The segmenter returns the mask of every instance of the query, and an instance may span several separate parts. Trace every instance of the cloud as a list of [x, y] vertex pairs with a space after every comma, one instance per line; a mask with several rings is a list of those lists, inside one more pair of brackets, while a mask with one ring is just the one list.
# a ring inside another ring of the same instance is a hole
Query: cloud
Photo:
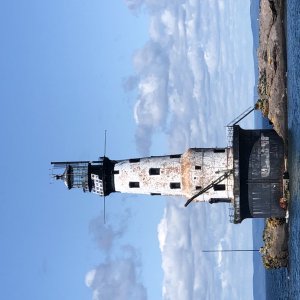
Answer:
[[[168, 201], [163, 217], [158, 227], [158, 234], [162, 256], [162, 266], [164, 274], [163, 289], [163, 299], [181, 300], [202, 299], [252, 299], [252, 274], [251, 270], [252, 254], [228, 253], [205, 253], [201, 250], [232, 249], [245, 249], [253, 244], [247, 237], [251, 236], [251, 224], [239, 225], [227, 224], [226, 205], [221, 205], [218, 210], [217, 205], [212, 205], [205, 203], [198, 203], [188, 208], [183, 208], [184, 202], [180, 199], [173, 199]], [[240, 266], [247, 265], [247, 272]], [[248, 292], [242, 297], [243, 290]], [[247, 285], [243, 284], [247, 281]]]
[[[119, 223], [113, 226], [109, 223], [104, 224], [102, 215], [92, 220], [90, 226], [90, 231], [97, 245], [103, 254], [105, 258], [103, 263], [101, 263], [87, 273], [85, 279], [86, 286], [92, 289], [93, 300], [108, 299], [124, 299], [142, 300], [147, 299], [147, 292], [145, 287], [140, 281], [140, 259], [134, 247], [129, 245], [119, 245], [122, 238], [127, 229], [127, 226], [130, 215], [130, 211], [125, 209], [125, 213], [121, 217], [118, 216]], [[117, 255], [115, 254], [119, 251], [121, 254]]]
[[[251, 32], [245, 32], [245, 26], [240, 27], [235, 23], [250, 12], [246, 8], [232, 0], [227, 2], [186, 0], [177, 1], [171, 0], [160, 1], [152, 0], [143, 1], [126, 1], [128, 7], [133, 10], [145, 7], [149, 14], [150, 26], [149, 30], [150, 38], [143, 48], [135, 53], [133, 60], [136, 74], [128, 79], [129, 86], [137, 88], [138, 94], [134, 110], [134, 116], [137, 127], [135, 138], [138, 150], [143, 155], [149, 154], [152, 138], [158, 132], [163, 132], [169, 141], [170, 150], [174, 152], [180, 143], [180, 151], [188, 146], [209, 146], [224, 145], [225, 137], [224, 126], [245, 109], [253, 102], [254, 70], [251, 70], [252, 50], [249, 45], [252, 41]], [[243, 41], [244, 48], [241, 50], [239, 41]], [[134, 85], [130, 84], [134, 78]]]
[[127, 247], [123, 249], [127, 253], [127, 257], [123, 257], [100, 264], [86, 274], [85, 282], [87, 286], [93, 290], [93, 300], [108, 299], [112, 299], [125, 300], [129, 299], [136, 300], [147, 300], [147, 293], [145, 288], [142, 283], [139, 282], [139, 275], [137, 270], [138, 260], [135, 250], [131, 247]]
[[123, 79], [123, 89], [127, 92], [133, 91], [133, 90], [137, 88], [139, 79], [137, 76], [130, 76], [128, 77]]
[[[213, 274], [211, 271], [210, 264], [203, 259], [201, 251], [205, 237], [200, 235], [204, 233], [200, 226], [203, 225], [200, 220], [204, 213], [197, 209], [198, 217], [194, 218], [194, 210], [186, 209], [183, 208], [183, 202], [180, 200], [168, 201], [163, 219], [158, 227], [158, 235], [165, 238], [160, 240], [162, 252], [162, 267], [164, 272], [163, 295], [163, 299], [209, 299], [208, 294], [208, 288], [203, 288], [206, 282], [213, 282]], [[218, 287], [217, 282], [214, 282], [216, 290]]]
[[140, 9], [144, 1], [142, 0], [124, 0], [125, 3], [129, 9], [136, 12], [137, 11]]
[[144, 154], [148, 154], [151, 138], [154, 128], [163, 128], [166, 121], [168, 109], [167, 97], [168, 79], [168, 67], [169, 63], [168, 58], [158, 43], [150, 41], [140, 50], [134, 55], [134, 65], [138, 73], [139, 83], [137, 84], [138, 98], [134, 108], [134, 116], [137, 126], [136, 139], [139, 151]]
[[136, 13], [140, 11], [142, 7], [144, 7], [151, 12], [157, 11], [162, 9], [168, 1], [169, 0], [128, 0], [124, 0], [129, 9]]
[[[142, 1], [127, 1], [128, 8], [137, 11], [144, 7], [149, 15], [150, 26], [149, 30], [150, 38], [143, 48], [135, 53], [133, 61], [135, 69], [136, 86], [138, 93], [134, 110], [134, 116], [137, 126], [135, 138], [138, 150], [144, 155], [149, 154], [152, 140], [157, 132], [163, 132], [168, 143], [170, 152], [177, 153], [185, 151], [187, 147], [205, 147], [226, 146], [226, 138], [225, 125], [231, 121], [253, 103], [254, 71], [252, 52], [252, 38], [249, 11], [249, 2], [230, 0], [224, 1], [214, 0], [210, 1], [188, 0], [146, 0]], [[164, 215], [158, 227], [158, 237], [162, 254], [162, 266], [164, 274], [163, 291], [163, 299], [252, 299], [252, 275], [251, 271], [252, 255], [243, 257], [223, 254], [203, 254], [200, 249], [242, 249], [251, 243], [251, 224], [247, 223], [239, 226], [228, 224], [228, 214], [225, 205], [196, 204], [184, 210], [182, 202], [171, 199], [167, 204]], [[246, 128], [253, 124], [252, 118], [246, 118]], [[244, 272], [240, 266], [241, 262], [248, 268], [249, 272]]]
[[89, 228], [95, 242], [98, 245], [99, 249], [103, 251], [108, 254], [112, 248], [114, 243], [122, 237], [127, 228], [127, 223], [131, 213], [127, 210], [125, 210], [123, 215], [118, 224], [113, 227], [111, 224], [104, 224], [104, 218], [103, 214], [93, 219], [90, 223]]

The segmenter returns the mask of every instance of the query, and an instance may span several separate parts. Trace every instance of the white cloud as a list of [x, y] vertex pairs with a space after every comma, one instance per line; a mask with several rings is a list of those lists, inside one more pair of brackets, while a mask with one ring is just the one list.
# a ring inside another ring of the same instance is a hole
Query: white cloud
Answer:
[[141, 7], [143, 3], [143, 0], [124, 0], [126, 5], [128, 6], [128, 8], [134, 11], [139, 10]]
[[[225, 143], [225, 130], [220, 130], [220, 126], [224, 126], [253, 101], [251, 98], [254, 81], [254, 74], [249, 65], [252, 59], [252, 50], [249, 46], [251, 39], [250, 32], [245, 32], [245, 26], [239, 28], [236, 22], [241, 20], [245, 14], [250, 15], [246, 5], [232, 1], [223, 2], [215, 1], [193, 1], [183, 0], [179, 1], [169, 0], [164, 1], [146, 0], [144, 1], [131, 1], [129, 7], [136, 6], [146, 8], [150, 16], [150, 39], [143, 48], [136, 52], [134, 56], [134, 64], [136, 71], [135, 78], [139, 78], [138, 89], [138, 97], [134, 112], [137, 128], [136, 139], [139, 151], [143, 154], [148, 154], [152, 137], [158, 131], [163, 131], [169, 140], [171, 151], [175, 148], [179, 139], [183, 148], [194, 144], [197, 140], [197, 145], [208, 146]], [[239, 47], [242, 39], [244, 48]]]
[[[162, 218], [158, 226], [158, 235], [159, 245], [161, 252], [164, 250], [165, 242], [166, 244], [167, 227], [167, 222], [166, 218]], [[165, 213], [166, 215], [166, 212]]]
[[[251, 265], [252, 261], [252, 254], [230, 253], [203, 253], [202, 250], [243, 249], [251, 246], [251, 240], [244, 238], [251, 235], [251, 224], [237, 225], [227, 224], [227, 220], [226, 207], [222, 205], [218, 209], [217, 205], [212, 205], [205, 203], [198, 203], [186, 208], [182, 207], [184, 203], [182, 199], [173, 199], [168, 201], [163, 218], [158, 226], [158, 234], [162, 256], [162, 267], [164, 272], [163, 293], [163, 299], [181, 300], [200, 299], [239, 299], [242, 291], [248, 289], [248, 294], [243, 295], [243, 299], [251, 299], [252, 295], [251, 291], [252, 271]], [[240, 265], [247, 266], [247, 273]]]
[[177, 23], [175, 17], [170, 10], [167, 9], [162, 12], [161, 19], [162, 23], [166, 28], [166, 34], [169, 35], [173, 35], [176, 30]]
[[[136, 140], [139, 151], [143, 154], [148, 154], [151, 146], [151, 139], [158, 131], [163, 132], [169, 143], [170, 153], [183, 152], [189, 146], [193, 147], [226, 146], [226, 140], [224, 126], [240, 113], [253, 103], [254, 73], [252, 59], [252, 39], [250, 29], [249, 2], [230, 0], [224, 1], [214, 0], [210, 1], [190, 0], [145, 0], [136, 2], [139, 10], [143, 6], [150, 14], [150, 41], [134, 55], [135, 77], [139, 79], [138, 88], [138, 97], [134, 111], [137, 127]], [[164, 273], [163, 295], [165, 299], [252, 299], [251, 287], [252, 275], [251, 270], [252, 256], [243, 257], [242, 263], [248, 266], [249, 272], [243, 272], [239, 260], [230, 255], [222, 254], [203, 254], [200, 249], [241, 249], [251, 244], [251, 225], [229, 225], [227, 212], [224, 206], [199, 204], [183, 209], [183, 203], [172, 200], [168, 202], [164, 216], [158, 227], [158, 236], [162, 253], [162, 266]], [[246, 124], [251, 127], [252, 119], [248, 118]], [[129, 8], [134, 9], [132, 3]]]
[[89, 227], [90, 232], [93, 236], [94, 240], [98, 246], [100, 250], [104, 251], [105, 253], [109, 253], [113, 246], [123, 235], [127, 228], [128, 221], [131, 213], [127, 208], [123, 212], [122, 216], [117, 219], [120, 221], [112, 226], [110, 223], [104, 224], [104, 215], [102, 214], [92, 220]]
[[108, 299], [129, 300], [127, 299], [138, 300], [142, 300], [147, 299], [147, 295], [145, 287], [139, 282], [136, 265], [137, 265], [137, 259], [133, 250], [130, 256], [126, 258], [122, 258], [106, 262], [99, 265], [87, 273], [85, 280], [86, 285], [93, 290], [93, 300]]
[[[125, 214], [118, 218], [120, 223], [114, 226], [103, 223], [103, 214], [91, 221], [90, 230], [94, 237], [94, 240], [105, 257], [105, 261], [89, 271], [86, 275], [85, 279], [85, 283], [88, 288], [92, 289], [93, 300], [108, 299], [112, 299], [125, 300], [129, 299], [136, 300], [147, 300], [147, 292], [145, 287], [140, 281], [140, 260], [135, 249], [131, 246], [125, 245], [119, 245], [120, 240], [124, 234], [127, 228], [128, 219], [131, 213], [126, 209]], [[117, 256], [115, 254], [117, 248], [121, 249], [121, 255]]]

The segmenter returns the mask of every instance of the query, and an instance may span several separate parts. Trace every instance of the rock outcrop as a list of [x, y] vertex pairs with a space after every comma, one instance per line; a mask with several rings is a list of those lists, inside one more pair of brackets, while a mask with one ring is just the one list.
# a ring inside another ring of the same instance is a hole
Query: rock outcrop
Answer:
[[271, 269], [283, 267], [287, 267], [288, 263], [288, 227], [284, 219], [270, 218], [266, 220], [265, 228], [263, 234], [263, 238], [265, 245], [260, 250], [262, 257], [264, 265], [267, 269]]
[[[260, 30], [258, 54], [259, 75], [258, 86], [258, 94], [260, 99], [257, 101], [256, 108], [261, 110], [263, 114], [272, 122], [275, 130], [283, 139], [285, 143], [285, 154], [287, 157], [287, 114], [286, 55], [285, 22], [285, 0], [261, 0], [260, 5], [260, 23], [259, 21]], [[265, 244], [260, 251], [262, 255], [263, 262], [266, 268], [273, 268], [286, 267], [288, 264], [288, 228], [285, 219], [268, 218], [266, 222], [263, 239]]]
[[273, 124], [274, 128], [281, 137], [287, 142], [287, 103], [286, 80], [286, 56], [285, 33], [284, 23], [285, 7], [285, 0], [261, 0], [260, 7], [260, 32], [258, 54], [259, 73], [258, 88], [259, 100], [258, 105], [264, 115], [268, 117]]

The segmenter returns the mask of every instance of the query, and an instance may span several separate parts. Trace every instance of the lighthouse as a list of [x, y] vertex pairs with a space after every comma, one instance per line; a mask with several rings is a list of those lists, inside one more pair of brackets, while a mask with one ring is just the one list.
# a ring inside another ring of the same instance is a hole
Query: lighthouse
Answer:
[[[63, 180], [68, 189], [77, 188], [81, 188], [84, 192], [88, 191], [103, 196], [107, 196], [113, 192], [140, 194], [172, 196], [182, 196], [190, 198], [219, 178], [225, 178], [221, 181], [216, 183], [208, 190], [195, 198], [195, 201], [231, 202], [233, 199], [233, 176], [231, 171], [233, 167], [233, 155], [232, 148], [191, 148], [182, 154], [125, 159], [123, 160], [112, 160], [106, 157], [102, 157], [97, 161], [52, 162], [54, 169], [63, 168], [64, 172], [60, 175], [55, 175], [56, 179]], [[228, 173], [228, 177], [223, 175]]]
[[222, 148], [189, 148], [185, 153], [160, 156], [154, 156], [113, 160], [105, 156], [95, 161], [76, 161], [52, 162], [55, 172], [55, 178], [64, 182], [68, 189], [80, 188], [85, 192], [91, 192], [105, 197], [114, 192], [122, 193], [173, 196], [181, 196], [186, 198], [185, 207], [192, 202], [231, 203], [233, 212], [232, 217], [233, 223], [239, 223], [246, 218], [284, 217], [286, 212], [280, 207], [279, 202], [283, 195], [284, 149], [283, 141], [273, 129], [265, 129], [245, 130], [234, 124], [231, 129], [232, 134], [230, 146]]

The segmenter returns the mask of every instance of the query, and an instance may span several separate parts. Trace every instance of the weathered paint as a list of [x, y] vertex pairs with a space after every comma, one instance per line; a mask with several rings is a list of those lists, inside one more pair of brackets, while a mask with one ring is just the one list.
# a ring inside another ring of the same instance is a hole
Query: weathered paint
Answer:
[[[183, 191], [183, 195], [189, 198], [191, 197], [200, 191], [199, 187], [203, 188], [209, 185], [210, 183], [218, 178], [227, 171], [233, 169], [233, 158], [231, 148], [225, 148], [223, 152], [219, 152], [212, 148], [193, 148], [187, 150], [182, 157], [182, 173]], [[216, 191], [212, 188], [205, 193], [197, 197], [194, 201], [207, 201], [212, 198], [224, 198], [233, 199], [233, 177], [231, 174], [228, 178], [221, 182], [221, 184], [225, 184], [225, 190], [221, 191]], [[201, 169], [195, 167], [200, 165]]]
[[285, 217], [285, 211], [279, 205], [280, 198], [283, 197], [283, 182], [282, 177], [284, 170], [284, 148], [283, 141], [274, 130], [243, 130], [238, 126], [234, 126], [234, 141], [233, 145], [234, 159], [234, 198], [234, 222], [239, 223], [246, 218]]
[[[136, 162], [130, 162], [130, 160], [125, 160], [115, 163], [114, 172], [119, 174], [114, 174], [114, 182], [115, 190], [119, 192], [126, 193], [151, 194], [174, 195], [182, 195], [181, 189], [170, 189], [170, 183], [178, 183], [182, 184], [181, 179], [181, 169], [180, 158], [170, 158], [170, 156], [161, 156], [159, 157], [151, 157], [141, 158]], [[160, 175], [150, 175], [148, 171], [152, 168], [160, 168]], [[129, 188], [129, 182], [139, 182], [139, 188]]]
[[260, 142], [261, 148], [261, 154], [260, 152], [261, 158], [261, 177], [268, 177], [270, 174], [270, 138], [262, 133], [261, 136]]
[[[134, 160], [127, 160], [116, 162], [114, 169], [114, 185], [116, 191], [126, 193], [151, 194], [171, 195], [184, 196], [188, 198], [199, 192], [200, 187], [205, 187], [224, 173], [233, 167], [232, 152], [229, 147], [223, 150], [210, 148], [211, 149], [194, 148], [188, 150], [179, 157], [166, 156], [141, 158]], [[232, 175], [221, 183], [225, 185], [225, 191], [216, 191], [212, 188], [207, 193], [196, 198], [195, 201], [207, 201], [211, 198], [233, 198], [233, 184]], [[152, 168], [156, 168], [160, 169], [160, 175], [152, 175], [148, 172]], [[139, 182], [139, 187], [130, 188], [130, 182]], [[180, 183], [180, 188], [171, 188], [171, 183]]]
[[[274, 130], [244, 130], [235, 124], [229, 131], [232, 136], [231, 146], [223, 149], [213, 148], [191, 148], [181, 155], [176, 155], [131, 159], [118, 161], [103, 157], [96, 161], [58, 162], [53, 162], [54, 168], [65, 168], [64, 174], [54, 176], [58, 179], [63, 180], [68, 188], [81, 188], [85, 191], [90, 191], [102, 196], [106, 196], [115, 191], [125, 193], [183, 196], [199, 201], [209, 201], [213, 203], [231, 201], [233, 205], [233, 222], [239, 223], [245, 218], [268, 217], [285, 217], [285, 210], [279, 206], [279, 201], [283, 195], [284, 149], [283, 141]], [[192, 197], [201, 193], [205, 187], [209, 188], [205, 193], [195, 198]], [[221, 183], [217, 180], [225, 178]]]

